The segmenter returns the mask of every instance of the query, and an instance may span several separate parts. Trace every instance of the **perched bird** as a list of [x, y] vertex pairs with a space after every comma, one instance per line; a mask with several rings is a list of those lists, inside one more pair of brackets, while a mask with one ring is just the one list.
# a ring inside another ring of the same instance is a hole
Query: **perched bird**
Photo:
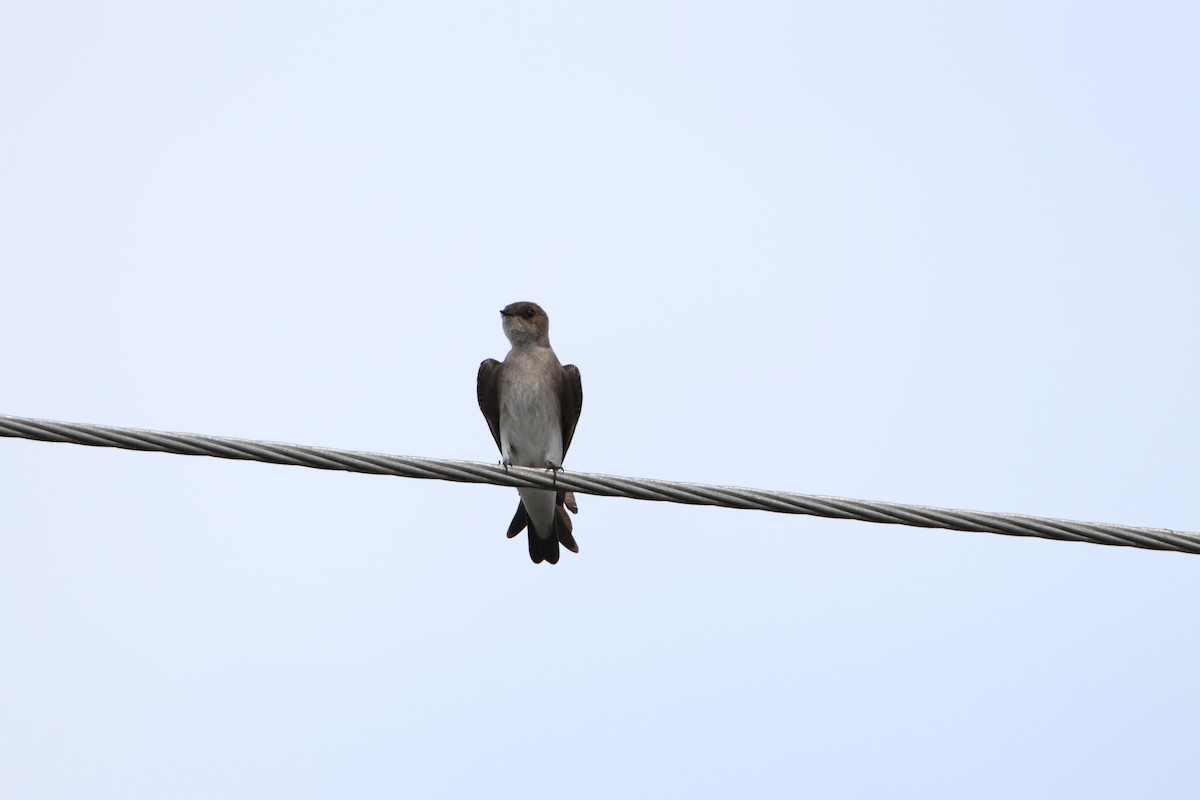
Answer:
[[[531, 302], [514, 302], [501, 310], [503, 331], [512, 346], [503, 363], [488, 358], [481, 363], [477, 378], [478, 403], [502, 456], [503, 464], [559, 470], [571, 442], [582, 407], [581, 372], [573, 365], [561, 365], [549, 342], [549, 318], [541, 307]], [[534, 563], [558, 563], [561, 546], [578, 553], [567, 508], [574, 514], [578, 511], [573, 492], [526, 488], [519, 488], [520, 502], [506, 535], [511, 539], [528, 526], [529, 554]]]

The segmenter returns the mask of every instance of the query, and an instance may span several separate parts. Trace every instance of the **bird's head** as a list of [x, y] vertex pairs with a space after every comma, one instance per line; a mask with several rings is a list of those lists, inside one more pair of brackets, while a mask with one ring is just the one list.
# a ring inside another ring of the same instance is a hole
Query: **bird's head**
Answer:
[[549, 325], [548, 316], [540, 306], [532, 302], [522, 301], [510, 304], [500, 311], [503, 318], [502, 322], [505, 335], [514, 347], [526, 345], [549, 345], [548, 333]]

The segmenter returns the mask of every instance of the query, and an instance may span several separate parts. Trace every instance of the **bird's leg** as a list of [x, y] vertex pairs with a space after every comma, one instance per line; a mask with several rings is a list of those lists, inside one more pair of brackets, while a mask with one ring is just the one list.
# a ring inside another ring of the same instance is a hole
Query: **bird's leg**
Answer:
[[557, 472], [563, 469], [561, 465], [556, 463], [548, 457], [545, 461], [545, 467], [552, 471], [553, 481], [553, 485], [556, 486]]
[[499, 462], [504, 468], [507, 474], [512, 463], [510, 459], [506, 458], [501, 458], [503, 459]]

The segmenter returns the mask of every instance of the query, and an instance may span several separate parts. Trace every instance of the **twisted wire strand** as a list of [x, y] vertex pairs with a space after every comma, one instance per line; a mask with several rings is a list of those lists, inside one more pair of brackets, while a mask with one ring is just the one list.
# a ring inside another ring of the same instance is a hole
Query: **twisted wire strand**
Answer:
[[225, 437], [114, 427], [0, 415], [0, 436], [54, 442], [262, 462], [311, 468], [516, 487], [555, 488], [595, 495], [818, 516], [881, 523], [1042, 538], [1200, 554], [1200, 533], [1064, 520], [1005, 513], [981, 512], [763, 490], [563, 471], [553, 475], [544, 470], [467, 461], [391, 455]]

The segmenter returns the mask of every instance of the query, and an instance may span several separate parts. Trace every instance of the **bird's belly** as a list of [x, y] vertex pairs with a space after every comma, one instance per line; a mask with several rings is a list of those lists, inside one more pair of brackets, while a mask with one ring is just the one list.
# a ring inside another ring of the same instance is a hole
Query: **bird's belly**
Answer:
[[560, 413], [557, 402], [533, 394], [522, 397], [519, 392], [514, 392], [510, 401], [502, 404], [500, 417], [501, 448], [505, 458], [512, 464], [520, 466], [545, 467], [548, 461], [560, 466], [562, 461], [562, 442]]

